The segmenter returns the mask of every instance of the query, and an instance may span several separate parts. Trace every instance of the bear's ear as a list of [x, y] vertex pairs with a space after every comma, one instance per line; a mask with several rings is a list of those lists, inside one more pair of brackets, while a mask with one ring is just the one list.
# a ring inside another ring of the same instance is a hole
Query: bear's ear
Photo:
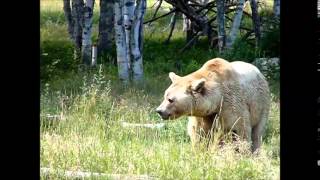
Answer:
[[204, 78], [200, 78], [202, 79], [196, 80], [193, 82], [192, 81], [191, 88], [192, 90], [196, 92], [201, 92], [203, 90], [205, 83], [206, 80]]
[[179, 78], [181, 77], [177, 75], [174, 73], [174, 72], [171, 72], [169, 73], [169, 77], [173, 83], [175, 81]]

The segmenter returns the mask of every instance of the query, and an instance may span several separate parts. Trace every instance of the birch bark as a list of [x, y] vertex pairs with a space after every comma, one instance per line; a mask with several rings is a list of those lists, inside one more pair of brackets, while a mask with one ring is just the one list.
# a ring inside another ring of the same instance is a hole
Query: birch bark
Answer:
[[229, 35], [226, 40], [226, 46], [227, 48], [231, 48], [234, 43], [235, 40], [239, 31], [239, 28], [240, 26], [243, 13], [244, 0], [239, 0], [238, 3], [237, 10], [235, 14], [231, 30], [230, 31]]
[[93, 16], [94, 0], [86, 0], [86, 3], [84, 7], [84, 11], [83, 13], [84, 17], [83, 22], [82, 41], [82, 60], [84, 64], [89, 65], [91, 64], [91, 59], [92, 43], [91, 39], [92, 31], [92, 20]]
[[225, 13], [225, 5], [224, 7], [225, 0], [217, 0], [217, 15], [218, 33], [218, 48], [220, 53], [222, 52], [225, 45]]
[[115, 0], [114, 7], [114, 18], [115, 38], [117, 55], [118, 75], [120, 80], [124, 82], [124, 84], [128, 84], [129, 80], [129, 72], [128, 61], [126, 51], [127, 53], [126, 44], [126, 39], [123, 21], [123, 11], [124, 1], [122, 0]]
[[146, 8], [146, 0], [137, 0], [134, 16], [132, 25], [131, 40], [131, 51], [133, 59], [132, 60], [132, 66], [133, 78], [134, 82], [139, 83], [143, 81], [143, 61], [142, 57], [143, 51], [142, 53], [143, 47], [143, 20]]

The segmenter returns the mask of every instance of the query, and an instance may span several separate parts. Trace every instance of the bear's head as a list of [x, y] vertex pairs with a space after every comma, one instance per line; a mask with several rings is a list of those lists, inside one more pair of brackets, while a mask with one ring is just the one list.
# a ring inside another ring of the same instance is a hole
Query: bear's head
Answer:
[[156, 110], [158, 114], [165, 120], [170, 119], [175, 119], [180, 117], [184, 115], [200, 116], [204, 117], [209, 115], [213, 113], [219, 104], [221, 96], [219, 83], [215, 82], [214, 80], [210, 79], [202, 74], [198, 73], [194, 73], [183, 77], [181, 77], [170, 71], [169, 76], [172, 82], [172, 83], [169, 87], [165, 92], [163, 101], [160, 106]]

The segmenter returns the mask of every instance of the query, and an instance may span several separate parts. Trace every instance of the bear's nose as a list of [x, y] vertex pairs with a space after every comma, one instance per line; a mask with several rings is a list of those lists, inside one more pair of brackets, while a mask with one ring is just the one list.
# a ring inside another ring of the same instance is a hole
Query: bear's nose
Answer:
[[161, 114], [162, 116], [163, 112], [162, 110], [157, 108], [156, 111], [160, 116]]
[[170, 114], [167, 113], [167, 112], [160, 109], [156, 109], [156, 111], [161, 117], [161, 118], [165, 120], [169, 118]]

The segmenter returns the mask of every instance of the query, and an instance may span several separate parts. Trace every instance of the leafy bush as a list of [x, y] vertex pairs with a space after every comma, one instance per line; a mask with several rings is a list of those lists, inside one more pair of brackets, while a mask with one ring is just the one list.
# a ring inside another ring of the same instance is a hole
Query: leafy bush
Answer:
[[280, 28], [278, 23], [273, 21], [271, 21], [265, 25], [266, 32], [263, 35], [261, 39], [260, 46], [261, 51], [268, 57], [279, 57], [280, 55]]

